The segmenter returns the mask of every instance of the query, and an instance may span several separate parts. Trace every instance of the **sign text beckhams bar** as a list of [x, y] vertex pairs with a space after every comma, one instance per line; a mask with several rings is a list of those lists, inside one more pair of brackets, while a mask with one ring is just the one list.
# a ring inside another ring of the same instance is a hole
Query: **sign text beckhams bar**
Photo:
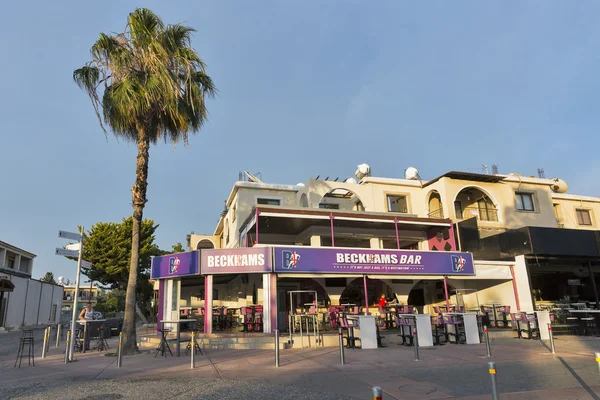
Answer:
[[265, 266], [265, 254], [242, 254], [240, 255], [225, 255], [215, 256], [207, 255], [207, 267], [210, 268], [220, 267], [222, 268], [242, 266]]
[[398, 256], [397, 254], [367, 254], [345, 253], [336, 253], [336, 262], [342, 264], [380, 264], [421, 265], [422, 256], [420, 255], [403, 254]]
[[222, 274], [253, 273], [267, 273], [272, 272], [272, 249], [264, 247], [257, 247], [253, 248], [215, 249], [201, 250], [201, 270], [203, 275]]

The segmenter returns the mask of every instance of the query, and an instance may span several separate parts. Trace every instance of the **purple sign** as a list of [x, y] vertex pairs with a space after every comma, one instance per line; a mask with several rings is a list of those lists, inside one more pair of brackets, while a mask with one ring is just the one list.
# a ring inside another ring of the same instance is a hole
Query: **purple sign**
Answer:
[[295, 247], [287, 248], [275, 247], [274, 252], [274, 262], [275, 272], [284, 273], [346, 273], [400, 275], [474, 275], [473, 259], [471, 253], [452, 252], [363, 249], [358, 250], [348, 249], [304, 247]]
[[151, 275], [151, 279], [155, 279], [193, 275], [199, 275], [199, 251], [190, 251], [192, 252], [179, 253], [156, 257], [152, 258]]
[[203, 250], [201, 253], [201, 269], [203, 275], [226, 274], [249, 273], [268, 273], [272, 271], [271, 248], [263, 247], [257, 247], [253, 248], [217, 249]]

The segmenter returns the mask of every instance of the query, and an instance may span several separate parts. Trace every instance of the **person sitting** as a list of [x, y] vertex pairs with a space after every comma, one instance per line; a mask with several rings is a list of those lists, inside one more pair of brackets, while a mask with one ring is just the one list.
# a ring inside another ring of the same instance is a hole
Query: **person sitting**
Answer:
[[85, 308], [80, 312], [79, 317], [80, 320], [93, 320], [94, 318], [94, 313], [91, 302], [88, 302]]

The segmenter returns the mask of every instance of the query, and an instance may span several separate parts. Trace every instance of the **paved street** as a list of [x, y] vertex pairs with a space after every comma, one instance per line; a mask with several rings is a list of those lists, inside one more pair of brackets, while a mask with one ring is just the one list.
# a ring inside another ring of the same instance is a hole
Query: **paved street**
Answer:
[[[123, 368], [116, 368], [116, 358], [96, 352], [77, 355], [78, 361], [66, 366], [63, 361], [62, 350], [51, 347], [48, 359], [36, 358], [36, 367], [24, 365], [19, 369], [13, 368], [16, 349], [13, 333], [0, 335], [0, 388], [0, 398], [29, 399], [56, 398], [87, 399], [130, 399], [153, 398], [194, 399], [316, 399], [371, 399], [371, 386], [379, 385], [384, 389], [384, 399], [491, 399], [485, 345], [450, 345], [421, 350], [421, 361], [415, 362], [413, 349], [391, 344], [386, 349], [346, 351], [347, 365], [340, 365], [338, 349], [332, 348], [281, 351], [281, 368], [274, 368], [274, 352], [263, 350], [210, 350], [197, 357], [196, 370], [189, 369], [189, 357], [156, 357], [147, 350], [140, 355], [124, 357]], [[557, 353], [554, 357], [541, 342], [510, 339], [505, 333], [492, 339], [493, 361], [497, 362], [499, 385], [503, 399], [599, 399], [600, 378], [593, 354], [594, 349], [600, 346], [600, 340], [571, 337], [557, 337]], [[14, 346], [14, 352], [5, 351], [9, 344]]]

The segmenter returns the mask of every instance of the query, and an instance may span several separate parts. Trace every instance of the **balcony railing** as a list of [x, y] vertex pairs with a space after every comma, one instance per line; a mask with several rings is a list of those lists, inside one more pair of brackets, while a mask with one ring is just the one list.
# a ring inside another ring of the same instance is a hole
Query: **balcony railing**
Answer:
[[468, 207], [462, 210], [462, 216], [460, 210], [456, 210], [457, 218], [460, 219], [467, 219], [475, 217], [480, 221], [484, 221], [497, 222], [498, 220], [498, 210], [491, 208]]
[[442, 219], [444, 218], [444, 214], [443, 209], [436, 209], [438, 210], [431, 211], [428, 215], [429, 218], [438, 218]]

